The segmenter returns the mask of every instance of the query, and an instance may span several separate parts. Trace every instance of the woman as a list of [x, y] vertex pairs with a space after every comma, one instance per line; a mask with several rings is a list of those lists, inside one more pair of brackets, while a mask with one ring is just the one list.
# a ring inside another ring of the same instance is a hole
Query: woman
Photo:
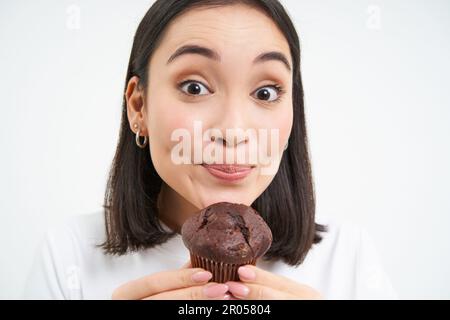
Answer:
[[[28, 297], [71, 299], [111, 298], [116, 299], [254, 299], [393, 298], [395, 294], [379, 263], [375, 249], [368, 235], [355, 226], [340, 226], [329, 220], [316, 221], [314, 192], [307, 142], [300, 63], [299, 39], [292, 23], [280, 3], [275, 0], [235, 1], [218, 1], [159, 0], [154, 3], [141, 22], [135, 36], [126, 79], [120, 136], [106, 191], [104, 212], [74, 218], [66, 224], [50, 231], [28, 282], [27, 293]], [[239, 269], [240, 280], [223, 284], [209, 282], [212, 273], [191, 266], [179, 232], [184, 221], [200, 209], [222, 200], [250, 205], [259, 211], [272, 230], [274, 240], [269, 252], [254, 266], [244, 266]], [[276, 132], [267, 156], [270, 162], [220, 162], [226, 154], [242, 154], [248, 158], [261, 148], [264, 138], [250, 134], [253, 130], [260, 132]], [[202, 140], [180, 147], [180, 141], [184, 142], [197, 134], [199, 123]], [[204, 160], [205, 155], [221, 155], [213, 161]], [[204, 150], [212, 147], [215, 152], [209, 153]], [[184, 134], [177, 135], [178, 129], [184, 129]], [[233, 128], [231, 135], [224, 133]]]

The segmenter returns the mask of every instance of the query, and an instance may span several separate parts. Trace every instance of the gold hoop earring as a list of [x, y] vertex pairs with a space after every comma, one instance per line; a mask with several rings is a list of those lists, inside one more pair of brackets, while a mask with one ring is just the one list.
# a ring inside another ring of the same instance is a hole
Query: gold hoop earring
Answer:
[[136, 136], [135, 139], [137, 146], [142, 149], [146, 147], [148, 142], [147, 136], [144, 136], [144, 141], [141, 145], [140, 138], [140, 130], [137, 130]]

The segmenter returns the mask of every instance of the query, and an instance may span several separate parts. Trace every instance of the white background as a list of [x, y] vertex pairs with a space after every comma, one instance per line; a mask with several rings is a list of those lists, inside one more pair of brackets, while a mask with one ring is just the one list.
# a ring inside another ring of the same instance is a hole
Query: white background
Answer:
[[[292, 1], [283, 1], [297, 27], [302, 45], [302, 65], [308, 123], [319, 213], [355, 221], [368, 229], [377, 244], [387, 271], [401, 298], [450, 298], [450, 146], [450, 92], [450, 2], [444, 0], [424, 1], [350, 1]], [[107, 174], [117, 141], [124, 79], [135, 28], [153, 1], [86, 1], [2, 1], [0, 5], [0, 78], [1, 106], [0, 145], [0, 298], [18, 298], [38, 242], [49, 225], [67, 216], [94, 212], [101, 208]], [[79, 29], [71, 18], [78, 9], [80, 13]]]

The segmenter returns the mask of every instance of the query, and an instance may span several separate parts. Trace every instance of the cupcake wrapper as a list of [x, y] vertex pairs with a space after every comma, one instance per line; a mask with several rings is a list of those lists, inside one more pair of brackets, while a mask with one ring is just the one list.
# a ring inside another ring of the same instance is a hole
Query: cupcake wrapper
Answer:
[[249, 264], [256, 265], [256, 259], [251, 260], [247, 262], [240, 264], [231, 264], [220, 262], [218, 262], [190, 253], [191, 263], [193, 268], [202, 268], [206, 270], [211, 272], [213, 276], [211, 280], [213, 282], [224, 283], [228, 281], [239, 281], [239, 277], [237, 271], [240, 266]]

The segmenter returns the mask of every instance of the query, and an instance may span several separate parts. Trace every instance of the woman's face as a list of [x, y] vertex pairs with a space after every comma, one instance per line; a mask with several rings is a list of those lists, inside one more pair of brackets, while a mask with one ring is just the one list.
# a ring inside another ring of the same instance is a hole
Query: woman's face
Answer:
[[[194, 161], [194, 141], [191, 141], [191, 164], [176, 164], [173, 160], [174, 147], [181, 144], [179, 140], [173, 141], [172, 134], [178, 129], [183, 129], [194, 139], [194, 123], [201, 124], [202, 133], [213, 128], [221, 132], [226, 144], [220, 138], [203, 140], [202, 135], [200, 148], [204, 150], [210, 144], [224, 149], [222, 154], [244, 152], [247, 156], [252, 152], [249, 147], [255, 137], [237, 138], [233, 142], [226, 139], [226, 129], [264, 129], [270, 137], [271, 129], [278, 130], [278, 147], [268, 152], [270, 156], [281, 155], [292, 128], [293, 111], [292, 100], [292, 62], [288, 43], [273, 21], [258, 10], [242, 5], [234, 5], [217, 8], [194, 9], [180, 16], [170, 24], [158, 48], [151, 59], [142, 123], [148, 134], [151, 156], [157, 172], [169, 187], [196, 207], [201, 208], [220, 201], [243, 203], [249, 205], [268, 187], [278, 168], [280, 160], [276, 160], [276, 169], [270, 174], [262, 172], [263, 165], [257, 163], [251, 167], [238, 167], [243, 173], [232, 178], [202, 164]], [[216, 53], [209, 57], [198, 53], [185, 53], [174, 58], [168, 63], [169, 58], [180, 48], [187, 45], [195, 45], [211, 49]], [[254, 63], [255, 58], [264, 52], [280, 52], [285, 56], [289, 66], [278, 59], [267, 59]], [[223, 158], [223, 162], [237, 164], [236, 155], [232, 161]], [[278, 93], [274, 86], [282, 87], [285, 93]], [[256, 144], [260, 147], [261, 137]], [[190, 154], [183, 149], [183, 155]]]

